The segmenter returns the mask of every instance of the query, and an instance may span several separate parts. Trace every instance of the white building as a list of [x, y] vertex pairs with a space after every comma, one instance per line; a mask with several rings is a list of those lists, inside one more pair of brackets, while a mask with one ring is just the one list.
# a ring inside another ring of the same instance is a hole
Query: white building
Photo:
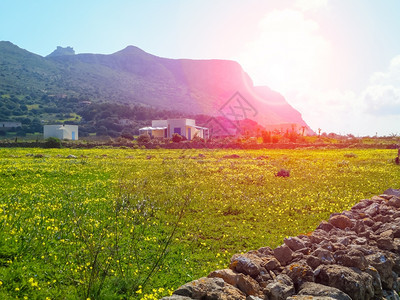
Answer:
[[139, 130], [140, 134], [148, 134], [156, 138], [171, 138], [175, 132], [176, 133], [187, 138], [188, 140], [192, 140], [196, 136], [202, 138], [208, 138], [208, 128], [197, 126], [196, 127], [195, 120], [191, 119], [169, 119], [165, 120], [152, 120], [152, 126], [141, 128]]
[[71, 140], [78, 140], [78, 126], [76, 125], [44, 125], [44, 138], [53, 137], [58, 138], [62, 140], [64, 139]]

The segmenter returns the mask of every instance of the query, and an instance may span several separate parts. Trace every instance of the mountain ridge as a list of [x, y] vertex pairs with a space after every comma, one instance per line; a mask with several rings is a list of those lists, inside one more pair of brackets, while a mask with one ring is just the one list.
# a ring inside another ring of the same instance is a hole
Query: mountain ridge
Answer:
[[[307, 126], [300, 113], [291, 106], [283, 96], [267, 87], [254, 86], [250, 77], [237, 62], [229, 60], [209, 59], [202, 60], [190, 59], [172, 59], [155, 56], [135, 46], [130, 45], [123, 49], [111, 54], [93, 54], [89, 53], [77, 54], [67, 53], [43, 57], [20, 48], [10, 42], [0, 41], [0, 78], [5, 78], [0, 83], [0, 92], [4, 93], [11, 92], [18, 94], [42, 93], [49, 94], [63, 94], [82, 97], [97, 101], [147, 105], [163, 109], [171, 109], [193, 114], [204, 114], [212, 116], [221, 116], [221, 107], [237, 92], [244, 98], [242, 102], [251, 104], [254, 108], [256, 114], [250, 118], [262, 125], [286, 123], [295, 123], [301, 126]], [[61, 49], [73, 49], [69, 47]]]

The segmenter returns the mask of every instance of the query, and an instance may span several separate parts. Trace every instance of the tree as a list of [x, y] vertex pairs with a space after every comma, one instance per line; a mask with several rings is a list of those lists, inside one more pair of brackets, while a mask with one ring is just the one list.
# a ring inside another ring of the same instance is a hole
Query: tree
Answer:
[[106, 127], [104, 126], [100, 126], [96, 131], [96, 135], [101, 136], [106, 136], [108, 135], [108, 131]]
[[138, 144], [141, 145], [145, 144], [150, 142], [150, 136], [147, 134], [141, 134], [137, 139]]
[[271, 132], [269, 131], [262, 131], [262, 137], [263, 143], [271, 143], [272, 139]]
[[183, 137], [177, 133], [174, 133], [172, 137], [172, 141], [176, 143], [178, 143], [182, 141], [183, 139], [184, 141], [184, 137]]
[[134, 138], [133, 136], [129, 131], [123, 130], [122, 134], [121, 132], [121, 137], [129, 140], [133, 140]]

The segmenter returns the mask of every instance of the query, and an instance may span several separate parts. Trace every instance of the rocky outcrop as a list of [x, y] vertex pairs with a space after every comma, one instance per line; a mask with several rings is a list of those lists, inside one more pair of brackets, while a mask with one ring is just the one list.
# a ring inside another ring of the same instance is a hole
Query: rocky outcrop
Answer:
[[203, 278], [184, 285], [176, 290], [173, 295], [163, 299], [263, 299], [267, 300], [334, 299], [340, 300], [399, 299], [400, 285], [400, 190], [388, 189], [384, 194], [360, 201], [348, 211], [332, 215], [328, 221], [322, 221], [315, 231], [308, 235], [302, 235], [285, 239], [283, 244], [275, 249], [267, 247], [241, 254], [237, 254], [232, 257], [229, 269], [213, 271], [207, 278]]
[[46, 57], [64, 56], [65, 55], [75, 55], [75, 52], [73, 48], [68, 46], [69, 47], [65, 47], [57, 46], [56, 50], [55, 50], [50, 54]]

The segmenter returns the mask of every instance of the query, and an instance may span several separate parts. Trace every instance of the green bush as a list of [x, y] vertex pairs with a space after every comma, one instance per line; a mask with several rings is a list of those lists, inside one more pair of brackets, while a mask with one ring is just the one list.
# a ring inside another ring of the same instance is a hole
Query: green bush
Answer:
[[44, 148], [60, 148], [62, 147], [61, 140], [57, 138], [53, 137], [50, 137], [46, 139], [44, 144]]
[[146, 134], [141, 134], [137, 139], [138, 144], [141, 145], [145, 144], [150, 142], [150, 136]]

